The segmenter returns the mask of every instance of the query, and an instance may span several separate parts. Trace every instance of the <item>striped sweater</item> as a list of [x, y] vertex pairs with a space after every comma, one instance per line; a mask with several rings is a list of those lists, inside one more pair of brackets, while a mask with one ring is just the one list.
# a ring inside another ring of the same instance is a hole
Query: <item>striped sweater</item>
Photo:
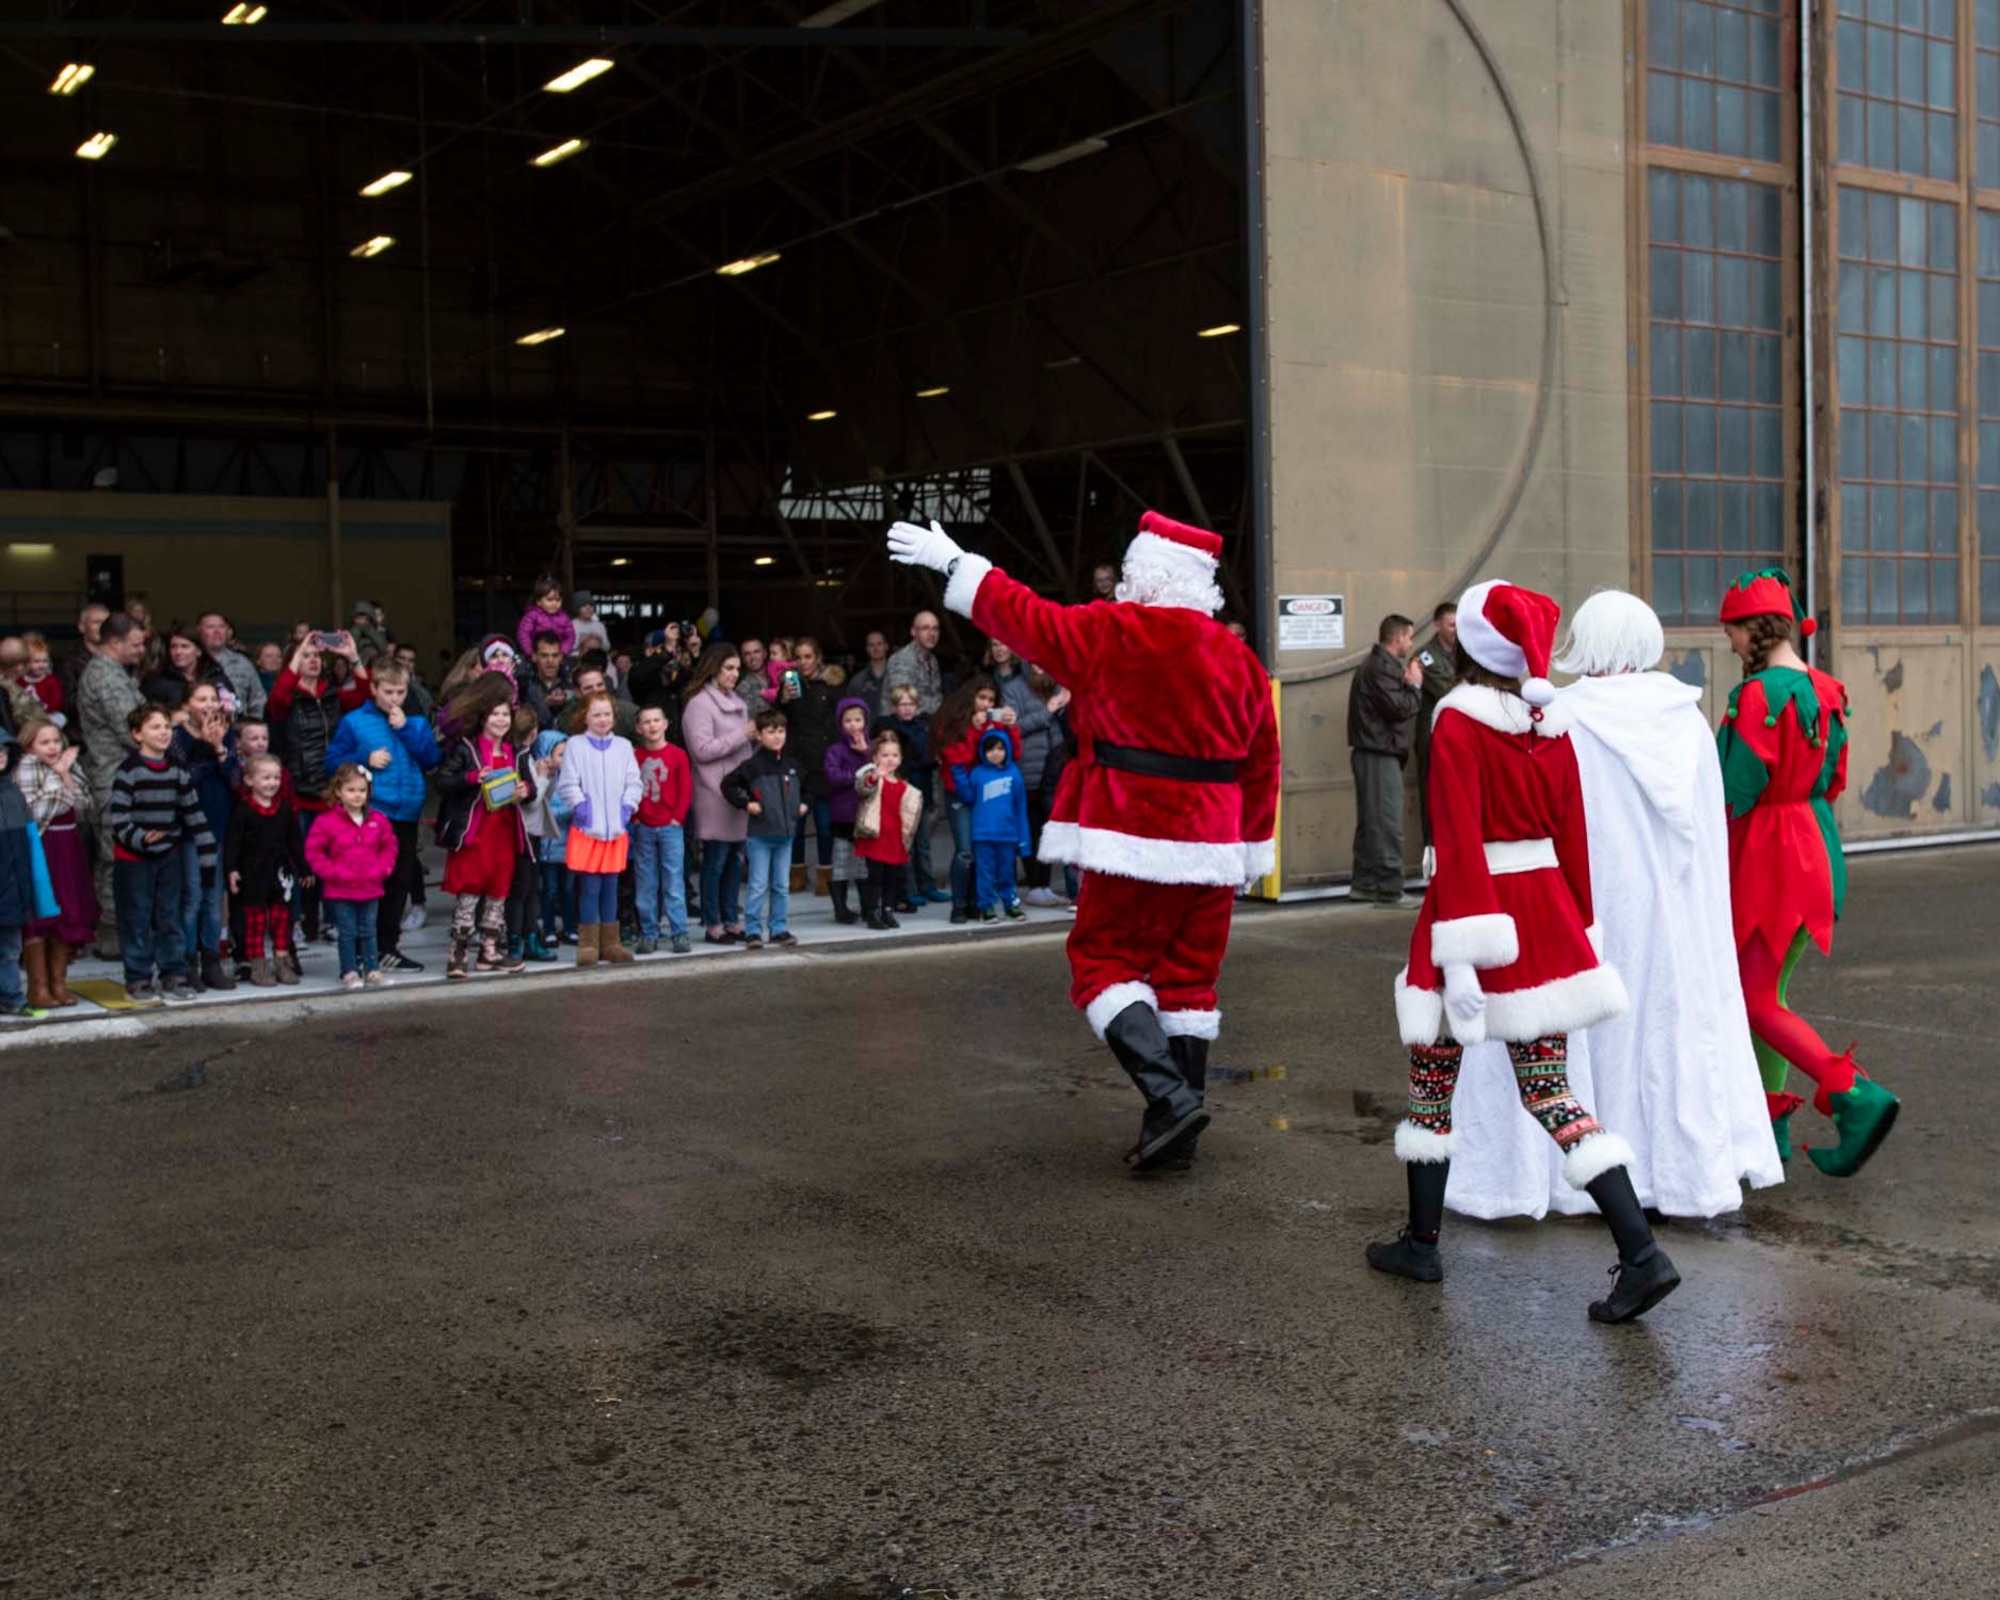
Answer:
[[[169, 760], [154, 764], [136, 752], [126, 757], [114, 775], [108, 817], [116, 852], [130, 859], [156, 859], [169, 855], [185, 843], [194, 844], [204, 871], [216, 865], [217, 847], [188, 769]], [[162, 837], [148, 841], [146, 835], [157, 831]]]

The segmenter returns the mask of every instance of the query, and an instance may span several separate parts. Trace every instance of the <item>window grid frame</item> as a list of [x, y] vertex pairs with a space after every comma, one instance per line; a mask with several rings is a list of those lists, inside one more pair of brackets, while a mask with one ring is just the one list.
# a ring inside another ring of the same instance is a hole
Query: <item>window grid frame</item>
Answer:
[[[1835, 0], [1828, 10], [1832, 163], [1846, 170], [1863, 169], [1899, 178], [1951, 185], [1963, 184], [1968, 173], [1966, 123], [1970, 121], [1965, 69], [1969, 34], [1966, 0]], [[1913, 167], [1902, 163], [1908, 115], [1918, 118], [1923, 164]], [[1948, 175], [1932, 170], [1939, 154], [1935, 125], [1948, 117], [1953, 124], [1942, 147], [1952, 166]], [[1879, 127], [1892, 143], [1891, 166], [1871, 163], [1880, 110]], [[1903, 79], [1911, 69], [1910, 54], [1915, 54], [1914, 75], [1922, 79], [1922, 98], [1905, 98]], [[1923, 13], [1921, 27], [1910, 26], [1900, 13], [1910, 3]], [[1940, 46], [1954, 55], [1947, 71], [1939, 74], [1934, 54]], [[1941, 8], [1954, 30], [1948, 35], [1931, 31]], [[1934, 99], [1940, 81], [1949, 88], [1949, 103]], [[1857, 153], [1849, 150], [1856, 129], [1857, 123], [1862, 147]], [[1877, 57], [1876, 41], [1885, 37], [1890, 46]], [[1886, 96], [1878, 80], [1885, 72], [1890, 80]]]
[[[1793, 135], [1786, 113], [1794, 98], [1787, 88], [1787, 38], [1796, 0], [1645, 0], [1640, 39], [1642, 63], [1637, 79], [1642, 104], [1637, 133], [1647, 150], [1674, 151], [1738, 162], [1781, 164]], [[1709, 70], [1688, 67], [1682, 30], [1688, 4], [1710, 19]], [[1736, 20], [1743, 33], [1744, 77], [1727, 77], [1722, 74], [1720, 39], [1715, 27], [1725, 16]], [[1762, 21], [1776, 26], [1772, 82], [1759, 81], [1756, 75], [1757, 54], [1752, 30]], [[1725, 95], [1742, 98], [1742, 149], [1724, 149], [1721, 133]], [[1687, 142], [1690, 91], [1698, 85], [1704, 97], [1710, 137], [1706, 145]], [[1756, 149], [1765, 97], [1776, 104], [1776, 149], [1768, 154]], [[1674, 138], [1654, 139], [1653, 118], [1670, 97]], [[1674, 34], [1672, 64], [1661, 64], [1655, 56], [1656, 29]]]
[[[1798, 83], [1795, 67], [1802, 0], [1776, 0], [1775, 18], [1779, 34], [1780, 151], [1776, 160], [1726, 156], [1650, 141], [1647, 130], [1648, 62], [1645, 55], [1652, 0], [1633, 0], [1633, 24], [1638, 56], [1634, 93], [1628, 111], [1634, 203], [1628, 208], [1633, 339], [1636, 347], [1635, 377], [1629, 414], [1632, 549], [1630, 582], [1634, 592], [1655, 600], [1651, 482], [1653, 477], [1651, 435], [1652, 382], [1648, 180], [1656, 169], [1774, 187], [1780, 195], [1781, 306], [1782, 548], [1781, 560], [1795, 567], [1802, 548], [1802, 397], [1797, 342], [1804, 320], [1799, 288], [1801, 247], [1799, 203]], [[1712, 630], [1713, 617], [1665, 624], [1679, 633]], [[1659, 553], [1685, 556], [1684, 549]]]
[[[1646, 171], [1646, 220], [1642, 231], [1646, 263], [1645, 501], [1648, 533], [1647, 590], [1667, 627], [1707, 626], [1726, 584], [1737, 572], [1784, 558], [1789, 542], [1793, 480], [1788, 399], [1786, 194], [1782, 185], [1745, 178], [1727, 178], [1658, 163]], [[1721, 376], [1729, 337], [1774, 341], [1777, 364], [1776, 391], [1760, 396], [1755, 344], [1745, 344], [1741, 397], [1724, 396]], [[1658, 392], [1655, 346], [1663, 330], [1673, 330], [1681, 378], [1673, 395]], [[1727, 261], [1746, 262], [1742, 321], [1724, 321], [1722, 278]], [[1687, 364], [1695, 337], [1712, 336], [1715, 382], [1709, 394], [1698, 392]], [[1744, 229], [1741, 247], [1724, 246], [1720, 222], [1729, 201], [1727, 186], [1744, 189]], [[1707, 316], [1690, 316], [1686, 294], [1695, 258], [1711, 263]], [[1671, 237], [1655, 236], [1654, 191], [1657, 176], [1670, 180], [1676, 203]], [[1704, 544], [1685, 532], [1697, 485], [1711, 490], [1711, 530]], [[1778, 296], [1769, 321], [1760, 321], [1750, 270], [1762, 266], [1773, 272]], [[1759, 471], [1757, 440], [1760, 419], [1776, 429], [1777, 473]], [[1741, 466], [1732, 468], [1722, 430], [1732, 413], [1745, 416]], [[1775, 203], [1775, 236], [1765, 250], [1754, 216], [1758, 190]], [[1658, 537], [1664, 490], [1673, 501], [1683, 532], [1671, 548]], [[1706, 241], [1690, 237], [1690, 206], [1696, 185], [1706, 185]], [[1656, 268], [1670, 262], [1674, 270], [1674, 316], [1662, 316]], [[1696, 467], [1690, 448], [1696, 426], [1716, 428], [1706, 465]], [[1760, 499], [1772, 492], [1777, 510], [1775, 543], [1762, 541]], [[1660, 459], [1661, 425], [1668, 407], [1675, 408], [1672, 461]], [[1733, 490], [1739, 509], [1736, 537], [1724, 531]], [[1698, 562], [1713, 563], [1709, 581], [1704, 588], [1692, 582]], [[1677, 568], [1671, 592], [1662, 579], [1665, 562]]]

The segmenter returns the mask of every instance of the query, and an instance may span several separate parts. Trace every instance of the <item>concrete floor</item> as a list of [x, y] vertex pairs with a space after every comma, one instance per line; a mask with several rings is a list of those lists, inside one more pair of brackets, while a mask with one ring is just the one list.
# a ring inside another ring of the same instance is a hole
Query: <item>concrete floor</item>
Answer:
[[1387, 1000], [1410, 915], [1340, 907], [1246, 913], [1228, 974], [1217, 1115], [1196, 1174], [1145, 1182], [1120, 1171], [1136, 1101], [1066, 1004], [1059, 933], [924, 949], [837, 951], [386, 997], [376, 1007], [256, 1008], [75, 1043], [28, 1041], [0, 1056], [0, 1471], [0, 1594], [27, 1596], [489, 1597], [708, 1594], [784, 1599], [1459, 1596], [1517, 1587], [1539, 1597], [1976, 1595], [2000, 1589], [2000, 1218], [1996, 850], [1860, 859], [1836, 961], [1803, 968], [1796, 1002], [1907, 1100], [1901, 1127], [1866, 1174], [1842, 1185], [1803, 1166], [1733, 1219], [1668, 1235], [1688, 1285], [1641, 1326], [1604, 1330], [1582, 1315], [1613, 1257], [1594, 1222], [1449, 1226], [1449, 1282], [1430, 1290], [1369, 1274], [1359, 1247], [1397, 1224], [1402, 1180], [1388, 1147], [1403, 1078]]

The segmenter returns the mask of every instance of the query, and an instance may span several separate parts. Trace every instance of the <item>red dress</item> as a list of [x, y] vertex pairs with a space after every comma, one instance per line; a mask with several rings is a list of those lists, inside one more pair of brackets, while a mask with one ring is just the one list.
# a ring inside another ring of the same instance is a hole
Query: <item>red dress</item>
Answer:
[[[444, 892], [454, 895], [476, 895], [491, 899], [504, 899], [510, 892], [518, 859], [526, 852], [526, 838], [518, 804], [490, 811], [477, 796], [473, 804], [466, 843], [448, 854], [442, 884]], [[515, 764], [511, 746], [502, 743], [496, 750], [482, 736], [477, 748], [487, 770]]]
[[1831, 805], [1844, 790], [1847, 775], [1846, 692], [1843, 683], [1822, 671], [1773, 668], [1745, 679], [1734, 692], [1719, 739], [1730, 818], [1729, 831], [1733, 925], [1739, 951], [1759, 932], [1775, 959], [1783, 963], [1801, 927], [1828, 954], [1845, 891], [1845, 866]]
[[1428, 792], [1437, 862], [1395, 991], [1399, 1024], [1405, 1044], [1435, 1044], [1442, 1029], [1443, 968], [1460, 962], [1472, 966], [1487, 1000], [1482, 1038], [1522, 1042], [1585, 1028], [1623, 1012], [1627, 999], [1618, 973], [1598, 959], [1581, 781], [1560, 706], [1546, 708], [1538, 722], [1519, 698], [1482, 685], [1461, 684], [1442, 699], [1432, 733]]

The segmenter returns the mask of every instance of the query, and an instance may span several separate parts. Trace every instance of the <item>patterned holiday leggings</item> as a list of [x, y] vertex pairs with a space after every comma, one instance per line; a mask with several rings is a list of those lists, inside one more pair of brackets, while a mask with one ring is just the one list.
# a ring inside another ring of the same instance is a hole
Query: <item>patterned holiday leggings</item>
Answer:
[[[1567, 1072], [1567, 1035], [1552, 1034], [1531, 1042], [1507, 1042], [1506, 1047], [1515, 1072], [1517, 1088], [1524, 1107], [1565, 1152], [1602, 1128], [1570, 1090]], [[1423, 1131], [1443, 1135], [1451, 1132], [1451, 1105], [1463, 1060], [1463, 1046], [1442, 1040], [1435, 1045], [1411, 1047], [1410, 1121]]]
[[470, 946], [476, 930], [483, 944], [493, 945], [504, 939], [506, 931], [507, 900], [503, 898], [483, 898], [475, 894], [461, 894], [456, 897], [451, 926], [450, 939], [452, 952], [462, 955]]

